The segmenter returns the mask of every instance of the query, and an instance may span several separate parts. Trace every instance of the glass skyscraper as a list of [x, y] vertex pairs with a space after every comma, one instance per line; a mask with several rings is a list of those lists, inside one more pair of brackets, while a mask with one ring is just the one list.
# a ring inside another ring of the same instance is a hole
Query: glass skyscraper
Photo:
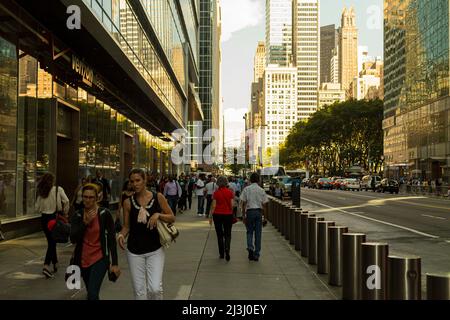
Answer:
[[[196, 1], [154, 0], [125, 1], [121, 0], [44, 0], [40, 1], [2, 0], [0, 4], [0, 14], [3, 18], [0, 28], [0, 220], [7, 237], [23, 233], [25, 229], [36, 227], [39, 216], [34, 209], [37, 182], [44, 173], [49, 172], [55, 174], [57, 184], [63, 187], [70, 199], [81, 178], [96, 174], [96, 170], [102, 170], [111, 187], [110, 204], [117, 207], [123, 181], [132, 167], [139, 167], [150, 173], [163, 175], [180, 172], [182, 168], [171, 163], [171, 152], [175, 142], [170, 140], [170, 133], [177, 128], [186, 128], [188, 121], [201, 120], [201, 108], [196, 89], [198, 85], [198, 10]], [[72, 30], [66, 25], [69, 17], [66, 11], [68, 5], [77, 5], [81, 11], [81, 30]], [[24, 30], [28, 30], [26, 37], [20, 37]]]
[[402, 176], [439, 183], [450, 182], [450, 107], [449, 82], [449, 0], [385, 0], [385, 100], [383, 130], [384, 128], [384, 151], [387, 174], [398, 177]]

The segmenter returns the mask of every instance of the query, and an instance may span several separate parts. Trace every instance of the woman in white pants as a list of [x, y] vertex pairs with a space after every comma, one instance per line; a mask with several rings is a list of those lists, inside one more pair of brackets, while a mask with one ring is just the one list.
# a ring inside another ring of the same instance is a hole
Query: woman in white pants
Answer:
[[121, 248], [125, 249], [125, 239], [128, 235], [127, 254], [136, 300], [163, 300], [162, 280], [165, 256], [164, 248], [160, 245], [159, 234], [156, 227], [158, 219], [170, 223], [175, 222], [175, 217], [165, 197], [160, 193], [148, 191], [146, 187], [145, 171], [138, 169], [133, 169], [128, 176], [135, 192], [133, 196], [125, 201], [123, 206], [124, 220], [124, 225], [117, 237]]

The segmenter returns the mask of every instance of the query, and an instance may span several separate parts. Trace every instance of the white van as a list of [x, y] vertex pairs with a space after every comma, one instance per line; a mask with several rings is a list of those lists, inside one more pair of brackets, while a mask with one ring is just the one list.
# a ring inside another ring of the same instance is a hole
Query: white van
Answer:
[[382, 179], [380, 176], [375, 176], [367, 175], [362, 178], [361, 185], [361, 189], [363, 189], [366, 191], [371, 190], [375, 191], [380, 184]]

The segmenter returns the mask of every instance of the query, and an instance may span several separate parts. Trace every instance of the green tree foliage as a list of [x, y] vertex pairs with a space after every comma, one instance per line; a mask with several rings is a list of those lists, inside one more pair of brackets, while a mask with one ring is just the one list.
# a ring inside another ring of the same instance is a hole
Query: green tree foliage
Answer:
[[307, 167], [313, 173], [328, 175], [342, 175], [346, 169], [354, 165], [359, 165], [367, 171], [377, 172], [381, 168], [382, 162], [381, 157], [383, 153], [383, 132], [382, 128], [383, 112], [383, 104], [382, 100], [361, 101], [352, 100], [341, 103], [337, 103], [327, 106], [313, 114], [311, 118], [306, 121], [298, 122], [292, 129], [280, 151], [280, 162], [286, 167]]

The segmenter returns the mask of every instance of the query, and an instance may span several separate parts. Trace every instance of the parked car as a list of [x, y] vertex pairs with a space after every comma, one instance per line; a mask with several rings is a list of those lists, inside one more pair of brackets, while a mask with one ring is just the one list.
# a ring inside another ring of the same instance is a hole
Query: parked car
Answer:
[[343, 190], [343, 184], [345, 179], [341, 179], [343, 178], [335, 180], [332, 186], [333, 186], [333, 189], [342, 190]]
[[399, 192], [399, 183], [395, 180], [386, 178], [382, 180], [381, 181], [381, 182], [378, 189], [379, 191], [384, 193], [386, 192], [390, 192], [391, 194], [395, 193], [398, 194]]
[[362, 178], [361, 185], [362, 189], [367, 190], [365, 191], [371, 190], [376, 191], [378, 188], [380, 184], [382, 179], [380, 176], [375, 176], [367, 175]]
[[350, 179], [345, 179], [345, 190], [355, 190], [360, 191], [361, 189], [361, 184], [360, 180], [352, 178], [348, 178]]
[[319, 178], [316, 183], [316, 188], [319, 189], [328, 189], [328, 190], [332, 189], [332, 181], [330, 179], [326, 178]]
[[312, 189], [316, 188], [316, 184], [317, 182], [321, 177], [317, 175], [314, 175], [310, 177], [308, 188], [314, 188]]

